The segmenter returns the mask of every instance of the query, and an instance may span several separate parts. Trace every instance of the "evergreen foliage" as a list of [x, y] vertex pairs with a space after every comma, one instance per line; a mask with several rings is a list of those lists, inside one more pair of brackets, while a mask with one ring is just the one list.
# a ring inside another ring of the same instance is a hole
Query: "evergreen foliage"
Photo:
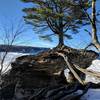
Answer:
[[[33, 27], [33, 28], [37, 33], [45, 31], [49, 29], [53, 31], [54, 34], [46, 34], [46, 35], [42, 33], [41, 35], [40, 33], [40, 37], [45, 38], [51, 40], [51, 38], [50, 37], [54, 35], [58, 35], [59, 39], [59, 45], [63, 45], [64, 43], [64, 38], [62, 37], [68, 37], [66, 38], [71, 39], [71, 33], [70, 35], [67, 33], [69, 29], [70, 30], [74, 33], [78, 33], [78, 29], [82, 26], [88, 24], [86, 15], [85, 15], [83, 10], [81, 8], [83, 5], [86, 11], [90, 6], [88, 2], [88, 0], [84, 0], [84, 2], [81, 2], [79, 2], [83, 0], [22, 0], [23, 2], [28, 3], [33, 3], [33, 6], [30, 8], [25, 8], [22, 10], [26, 13], [26, 17], [25, 15], [24, 18], [27, 24], [31, 24]], [[80, 3], [81, 3], [81, 5], [80, 7]]]

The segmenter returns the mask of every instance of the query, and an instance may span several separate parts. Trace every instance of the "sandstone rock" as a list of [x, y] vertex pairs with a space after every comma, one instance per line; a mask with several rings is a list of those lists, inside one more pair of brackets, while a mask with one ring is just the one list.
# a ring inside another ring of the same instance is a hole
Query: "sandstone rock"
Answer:
[[[76, 94], [75, 92], [79, 89], [80, 89], [78, 85], [80, 84], [73, 84], [72, 87], [68, 84], [64, 75], [64, 69], [66, 68], [66, 64], [63, 59], [62, 57], [58, 56], [56, 52], [61, 52], [68, 56], [69, 60], [74, 64], [78, 65], [81, 67], [87, 68], [91, 63], [98, 55], [98, 54], [92, 51], [86, 51], [73, 49], [66, 46], [65, 46], [61, 48], [55, 48], [51, 50], [46, 51], [34, 56], [31, 55], [19, 57], [16, 60], [16, 61], [11, 64], [12, 68], [8, 76], [8, 80], [7, 81], [5, 80], [6, 85], [7, 83], [11, 84], [8, 82], [14, 83], [15, 87], [13, 88], [14, 92], [14, 96], [11, 96], [13, 100], [52, 100], [73, 100], [71, 99], [76, 97], [74, 96], [79, 96], [84, 93], [82, 89], [82, 93]], [[2, 99], [5, 100], [7, 99]]]

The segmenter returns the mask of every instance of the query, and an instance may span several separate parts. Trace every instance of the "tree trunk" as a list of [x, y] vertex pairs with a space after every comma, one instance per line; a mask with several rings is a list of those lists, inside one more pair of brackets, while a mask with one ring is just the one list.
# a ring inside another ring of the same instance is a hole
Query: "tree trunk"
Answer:
[[96, 21], [96, 5], [95, 7], [96, 3], [96, 0], [92, 0], [92, 41], [95, 46], [99, 51], [100, 53], [100, 44], [97, 36], [97, 32]]
[[58, 46], [62, 47], [64, 44], [64, 42], [63, 33], [60, 33], [58, 37], [59, 37], [59, 42]]

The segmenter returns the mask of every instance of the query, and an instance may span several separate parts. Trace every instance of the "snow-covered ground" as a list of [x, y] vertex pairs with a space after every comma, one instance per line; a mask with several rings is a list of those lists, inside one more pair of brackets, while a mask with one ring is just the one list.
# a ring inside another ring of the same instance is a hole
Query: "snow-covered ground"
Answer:
[[[82, 96], [80, 100], [100, 100], [100, 89], [89, 89], [87, 93], [83, 96]], [[91, 62], [93, 63], [90, 65], [91, 66], [86, 69], [90, 70], [97, 72], [100, 72], [100, 56], [99, 59], [97, 59]], [[86, 79], [85, 82], [91, 82], [96, 83], [100, 83], [100, 78], [98, 78], [88, 75], [86, 75]], [[68, 71], [68, 68], [65, 72], [66, 74], [64, 75], [68, 76], [69, 69]], [[68, 78], [68, 77], [67, 76], [67, 78]]]
[[[36, 52], [33, 51], [29, 53], [22, 53], [12, 52], [8, 52], [5, 58], [3, 65], [3, 71], [7, 68], [7, 69], [6, 71], [10, 69], [11, 68], [10, 63], [14, 61], [15, 61], [16, 58], [24, 55], [32, 55], [39, 54], [37, 53], [44, 51], [42, 50], [39, 51], [39, 50], [35, 51]], [[0, 70], [1, 68], [1, 62], [5, 54], [5, 52], [0, 52]], [[7, 67], [8, 65], [9, 66], [8, 69]]]
[[[28, 55], [30, 54], [20, 53], [9, 52], [6, 56], [3, 64], [3, 72], [6, 68], [7, 70], [6, 71], [10, 69], [11, 68], [10, 63], [14, 61], [15, 61], [16, 58], [23, 55]], [[0, 54], [0, 70], [1, 68], [1, 62], [5, 54], [6, 53], [2, 52]], [[7, 69], [7, 67], [8, 67], [8, 68]]]
[[80, 100], [100, 100], [100, 89], [89, 89], [87, 93], [83, 96], [82, 96]]
[[[100, 89], [89, 89], [87, 93], [83, 96], [82, 96], [81, 100], [100, 100]], [[96, 71], [96, 72], [100, 72], [100, 59], [97, 59], [93, 61], [90, 67], [86, 68], [89, 70]], [[98, 79], [95, 77], [88, 75], [87, 74], [85, 82], [86, 81], [87, 82], [100, 83], [100, 79]]]

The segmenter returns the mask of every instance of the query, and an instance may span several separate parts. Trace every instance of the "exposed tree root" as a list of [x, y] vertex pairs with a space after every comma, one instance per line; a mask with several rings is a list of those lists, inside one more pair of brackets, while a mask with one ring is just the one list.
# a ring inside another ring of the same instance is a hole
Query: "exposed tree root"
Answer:
[[77, 65], [74, 65], [76, 69], [77, 69], [85, 74], [88, 74], [95, 77], [100, 78], [100, 72], [94, 72], [94, 71], [81, 68]]
[[66, 63], [69, 69], [73, 74], [76, 79], [83, 85], [86, 84], [84, 82], [80, 77], [75, 71], [73, 68], [74, 67], [78, 70], [85, 74], [88, 74], [95, 77], [100, 78], [100, 72], [95, 72], [91, 70], [84, 69], [79, 67], [78, 65], [72, 64], [68, 61], [68, 57], [62, 53], [59, 53], [57, 52], [58, 55], [64, 58], [64, 60]]
[[84, 82], [83, 81], [79, 76], [74, 70], [72, 67], [73, 66], [70, 62], [69, 64], [68, 57], [61, 53], [59, 53], [57, 52], [58, 55], [64, 58], [65, 61], [69, 69], [72, 73], [74, 76], [79, 82], [80, 83], [83, 85], [84, 85]]

